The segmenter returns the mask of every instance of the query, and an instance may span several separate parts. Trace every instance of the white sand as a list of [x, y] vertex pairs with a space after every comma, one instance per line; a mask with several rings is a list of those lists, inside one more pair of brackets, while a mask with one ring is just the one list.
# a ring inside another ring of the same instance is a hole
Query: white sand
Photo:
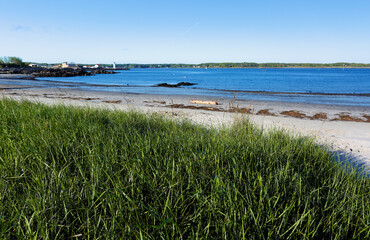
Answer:
[[[138, 110], [144, 112], [158, 112], [169, 116], [175, 119], [188, 119], [195, 123], [216, 126], [232, 124], [235, 119], [241, 116], [249, 117], [253, 123], [265, 129], [276, 128], [284, 128], [292, 134], [297, 134], [311, 136], [315, 137], [320, 144], [328, 144], [335, 151], [339, 151], [347, 154], [353, 160], [360, 161], [370, 168], [370, 122], [340, 121], [332, 121], [340, 115], [345, 115], [362, 120], [367, 120], [365, 117], [370, 115], [370, 107], [355, 107], [320, 105], [295, 103], [238, 101], [208, 97], [168, 95], [135, 94], [87, 91], [83, 91], [67, 89], [6, 89], [10, 86], [0, 86], [0, 93], [5, 97], [21, 100], [22, 99], [40, 102], [48, 104], [64, 104], [76, 106], [85, 106], [123, 110]], [[220, 104], [215, 106], [224, 111], [212, 111], [201, 109], [187, 109], [171, 107], [171, 105], [178, 104], [182, 104], [186, 107], [215, 107], [210, 105], [193, 104], [189, 103], [191, 99], [216, 101]], [[297, 111], [309, 117], [319, 113], [326, 113], [327, 120], [321, 120], [301, 119], [280, 114], [282, 112], [292, 110]], [[223, 112], [234, 108], [251, 108], [252, 114], [244, 114], [232, 112]], [[277, 116], [268, 116], [256, 115], [257, 111], [266, 109]], [[112, 101], [116, 103], [108, 103], [104, 101]]]

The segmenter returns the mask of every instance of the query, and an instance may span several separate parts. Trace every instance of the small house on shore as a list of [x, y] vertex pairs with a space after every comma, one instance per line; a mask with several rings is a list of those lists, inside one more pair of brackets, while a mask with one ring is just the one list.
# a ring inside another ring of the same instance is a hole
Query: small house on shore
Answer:
[[64, 62], [61, 64], [61, 68], [73, 68], [77, 67], [76, 64], [72, 63], [67, 64], [69, 63], [65, 62]]

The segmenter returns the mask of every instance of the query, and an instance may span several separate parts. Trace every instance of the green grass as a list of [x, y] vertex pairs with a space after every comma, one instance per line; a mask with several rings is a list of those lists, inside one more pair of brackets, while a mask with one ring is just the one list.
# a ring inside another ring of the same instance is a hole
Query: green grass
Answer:
[[291, 137], [280, 131], [267, 133], [255, 128], [246, 121], [238, 121], [230, 128], [214, 129], [193, 125], [188, 122], [176, 122], [157, 115], [145, 115], [133, 112], [125, 112], [56, 106], [52, 107], [28, 102], [19, 102], [3, 99], [0, 103], [0, 239], [70, 239], [77, 235], [84, 239], [287, 239], [370, 239], [370, 180], [356, 176], [355, 171], [338, 166], [326, 149], [317, 146], [312, 139]]

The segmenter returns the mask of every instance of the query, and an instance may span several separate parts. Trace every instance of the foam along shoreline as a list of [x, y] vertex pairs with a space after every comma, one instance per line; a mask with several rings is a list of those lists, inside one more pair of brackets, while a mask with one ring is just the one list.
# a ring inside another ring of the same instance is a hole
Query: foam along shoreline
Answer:
[[[333, 151], [346, 153], [351, 158], [359, 161], [370, 168], [370, 107], [334, 106], [320, 104], [256, 101], [234, 101], [226, 99], [212, 97], [142, 94], [76, 90], [78, 89], [58, 88], [6, 89], [0, 84], [1, 93], [3, 97], [20, 100], [29, 100], [49, 104], [66, 104], [74, 106], [84, 106], [123, 110], [136, 110], [149, 113], [154, 112], [166, 115], [175, 119], [188, 119], [195, 123], [216, 126], [232, 124], [236, 117], [245, 116], [249, 117], [253, 123], [267, 130], [274, 128], [284, 128], [292, 134], [300, 134], [316, 137], [319, 143], [325, 143], [330, 145]], [[201, 104], [191, 103], [191, 100], [210, 101], [216, 101], [218, 105]]]

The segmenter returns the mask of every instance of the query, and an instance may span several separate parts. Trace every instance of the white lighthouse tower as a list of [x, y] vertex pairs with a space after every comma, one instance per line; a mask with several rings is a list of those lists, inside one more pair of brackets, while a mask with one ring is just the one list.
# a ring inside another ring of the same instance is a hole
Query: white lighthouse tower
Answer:
[[117, 63], [113, 62], [113, 69], [116, 69], [116, 64]]

